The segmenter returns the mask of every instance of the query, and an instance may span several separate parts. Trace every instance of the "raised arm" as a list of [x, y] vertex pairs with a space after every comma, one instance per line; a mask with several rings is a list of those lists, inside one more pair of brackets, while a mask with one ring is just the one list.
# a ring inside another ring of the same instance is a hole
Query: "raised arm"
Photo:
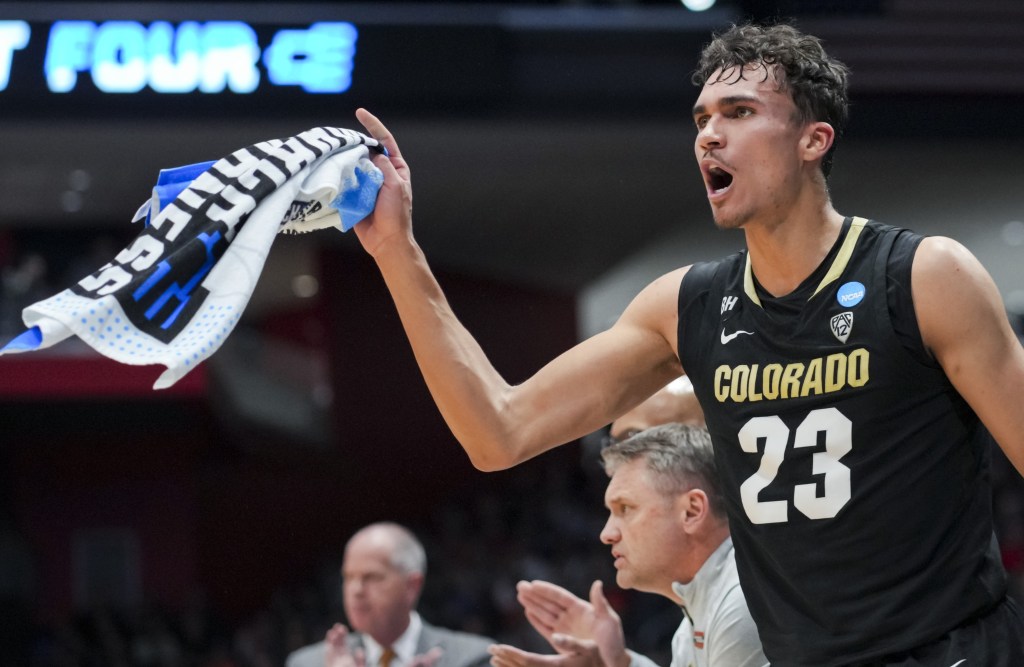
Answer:
[[1011, 328], [997, 288], [989, 275], [973, 255], [957, 242], [941, 237], [931, 237], [922, 241], [915, 257], [912, 272], [912, 286], [915, 308], [924, 343], [933, 353], [957, 390], [973, 409], [1019, 472], [1024, 476], [1024, 350]]
[[682, 373], [675, 350], [676, 305], [679, 285], [685, 270], [677, 270], [651, 283], [633, 302], [614, 326], [560, 355], [522, 384], [510, 385], [498, 374], [477, 342], [456, 318], [412, 234], [412, 197], [410, 173], [393, 136], [376, 117], [362, 109], [356, 115], [369, 134], [382, 141], [391, 155], [374, 158], [386, 177], [373, 214], [354, 228], [365, 250], [373, 256], [391, 294], [425, 381], [447, 424], [478, 469], [495, 470], [510, 467], [554, 447], [598, 429]]

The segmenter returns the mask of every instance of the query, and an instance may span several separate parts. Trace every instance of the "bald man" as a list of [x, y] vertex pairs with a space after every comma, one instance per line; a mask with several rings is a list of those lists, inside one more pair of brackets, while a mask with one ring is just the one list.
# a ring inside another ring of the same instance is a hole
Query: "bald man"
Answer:
[[343, 603], [350, 626], [335, 624], [327, 633], [325, 640], [293, 652], [287, 659], [287, 667], [486, 667], [490, 657], [488, 649], [493, 639], [433, 626], [421, 618], [416, 610], [426, 571], [426, 555], [421, 543], [408, 529], [395, 523], [379, 522], [365, 527], [356, 533], [346, 545], [342, 567]]
[[687, 376], [683, 376], [674, 380], [638, 405], [612, 422], [609, 433], [609, 444], [623, 440], [651, 427], [669, 423], [678, 423], [705, 428], [704, 414], [694, 392], [692, 384]]

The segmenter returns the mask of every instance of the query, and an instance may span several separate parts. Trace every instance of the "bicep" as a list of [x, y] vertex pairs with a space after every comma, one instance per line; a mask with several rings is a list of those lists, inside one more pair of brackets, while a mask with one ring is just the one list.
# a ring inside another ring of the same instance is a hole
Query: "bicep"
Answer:
[[674, 346], [679, 284], [685, 270], [681, 269], [658, 278], [637, 295], [616, 322], [608, 329], [580, 343], [558, 357], [513, 391], [514, 412], [531, 418], [513, 420], [527, 428], [526, 441], [537, 443], [565, 442], [601, 428], [683, 373]]
[[914, 260], [912, 285], [915, 308], [924, 344], [934, 355], [953, 385], [973, 409], [1018, 469], [1024, 474], [1024, 352], [1010, 325], [999, 292], [991, 278], [975, 257], [961, 245], [949, 239], [933, 236], [923, 241]]

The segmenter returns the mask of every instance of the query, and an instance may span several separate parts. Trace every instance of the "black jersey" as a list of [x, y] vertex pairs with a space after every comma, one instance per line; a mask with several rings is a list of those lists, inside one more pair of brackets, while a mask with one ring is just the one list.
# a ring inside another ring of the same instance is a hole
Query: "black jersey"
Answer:
[[[1002, 600], [1007, 584], [993, 533], [989, 472], [990, 438], [979, 420], [925, 351], [917, 333], [910, 290], [910, 265], [920, 237], [910, 232], [857, 218], [846, 220], [834, 250], [796, 293], [770, 304], [760, 295], [745, 251], [716, 262], [693, 265], [680, 289], [678, 344], [680, 358], [703, 408], [721, 472], [742, 586], [771, 665], [829, 666], [863, 662], [928, 642]], [[910, 322], [913, 331], [897, 334], [896, 321]]]

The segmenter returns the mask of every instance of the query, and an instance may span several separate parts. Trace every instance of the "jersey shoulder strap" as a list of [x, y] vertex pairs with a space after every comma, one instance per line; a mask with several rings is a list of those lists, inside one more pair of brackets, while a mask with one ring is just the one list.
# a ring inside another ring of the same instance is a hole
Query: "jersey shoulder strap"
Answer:
[[[745, 253], [741, 252], [719, 260], [696, 263], [692, 265], [682, 279], [679, 291], [678, 303], [677, 348], [682, 365], [686, 369], [688, 362], [692, 365], [704, 356], [704, 347], [711, 339], [701, 333], [707, 327], [714, 327], [718, 319], [711, 323], [708, 308], [709, 299], [714, 299], [716, 294], [720, 297], [726, 288], [731, 275], [735, 275], [738, 267], [742, 267]], [[712, 311], [717, 318], [718, 309]]]
[[716, 277], [722, 271], [735, 264], [738, 258], [741, 260], [745, 253], [738, 253], [719, 260], [694, 263], [684, 276], [681, 282], [679, 294], [679, 310], [680, 316], [698, 301], [703, 301], [711, 290]]

